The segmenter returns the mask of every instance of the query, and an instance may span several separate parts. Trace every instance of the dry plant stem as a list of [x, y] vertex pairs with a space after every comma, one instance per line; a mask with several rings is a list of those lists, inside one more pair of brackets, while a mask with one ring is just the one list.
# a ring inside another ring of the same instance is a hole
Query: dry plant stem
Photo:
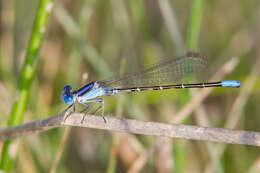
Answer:
[[50, 170], [50, 173], [55, 173], [57, 169], [58, 164], [60, 160], [65, 147], [66, 141], [67, 143], [68, 138], [70, 135], [71, 129], [72, 127], [70, 126], [68, 127], [66, 127], [64, 134], [62, 137], [62, 139], [57, 151], [55, 159]]
[[248, 172], [249, 173], [259, 173], [260, 167], [260, 158], [258, 158], [251, 167]]
[[15, 142], [19, 143], [18, 149], [19, 151], [17, 152], [16, 163], [18, 165], [15, 165], [19, 168], [19, 172], [30, 173], [37, 173], [38, 171], [34, 161], [35, 161], [32, 155], [31, 154], [31, 150], [29, 149], [30, 145], [28, 145], [25, 141], [19, 140], [18, 142], [18, 140]]
[[137, 30], [137, 25], [131, 8], [130, 1], [122, 1], [123, 3], [124, 9], [127, 15], [127, 19], [129, 28], [131, 34], [131, 38], [130, 38], [131, 40], [130, 47], [134, 49], [133, 53], [135, 57], [141, 57], [140, 48], [140, 42]]
[[171, 4], [170, 6], [169, 0], [164, 0], [162, 1], [158, 1], [159, 6], [160, 10], [161, 13], [166, 25], [168, 29], [169, 34], [170, 32], [171, 40], [173, 41], [177, 48], [176, 50], [177, 50], [181, 53], [185, 52], [185, 50], [183, 40], [179, 30], [178, 27], [176, 19], [174, 12], [175, 11], [171, 9]]
[[154, 151], [155, 149], [156, 143], [154, 143], [153, 146], [148, 149], [148, 151], [145, 151], [144, 154], [143, 154], [139, 157], [134, 162], [131, 166], [131, 168], [126, 172], [129, 173], [133, 173], [140, 172], [140, 171], [144, 166], [146, 163], [148, 159]]
[[[214, 144], [206, 142], [204, 144], [207, 150], [208, 155], [212, 164], [212, 168], [211, 172], [225, 173], [224, 172], [223, 167], [221, 163], [215, 148], [216, 148]], [[196, 108], [195, 114], [197, 122], [197, 124], [201, 126], [205, 126], [210, 127], [210, 124], [206, 114], [206, 111], [201, 107], [203, 106], [198, 106], [200, 107]]]
[[160, 137], [157, 143], [154, 153], [155, 156], [156, 172], [161, 173], [172, 173], [174, 169], [174, 158], [172, 150], [173, 142], [173, 140], [169, 138], [164, 137]]
[[154, 122], [149, 122], [134, 120], [119, 118], [115, 118], [110, 116], [106, 116], [107, 121], [106, 125], [101, 117], [93, 115], [87, 115], [84, 122], [80, 123], [84, 114], [78, 113], [73, 113], [63, 122], [64, 114], [62, 114], [48, 118], [36, 121], [18, 126], [13, 127], [0, 131], [0, 140], [2, 141], [13, 138], [33, 134], [51, 129], [57, 127], [64, 125], [71, 126], [84, 127], [107, 130], [121, 132], [157, 136], [161, 136], [175, 138], [182, 138], [187, 139], [208, 141], [215, 142], [235, 144], [242, 144], [247, 145], [260, 146], [260, 132], [244, 131], [232, 130], [221, 128], [214, 128], [194, 126], [175, 124], [169, 124]]
[[3, 141], [18, 137], [25, 136], [33, 134], [36, 134], [37, 132], [41, 132], [49, 130], [55, 128], [60, 127], [63, 119], [64, 113], [58, 115], [49, 117], [50, 118], [43, 119], [36, 121], [24, 124], [18, 126], [14, 126], [9, 128], [0, 130], [0, 141]]
[[11, 108], [10, 104], [11, 106], [12, 104], [11, 105], [11, 100], [12, 100], [9, 92], [6, 87], [3, 83], [0, 83], [0, 107], [3, 112], [1, 113], [8, 114], [10, 112]]

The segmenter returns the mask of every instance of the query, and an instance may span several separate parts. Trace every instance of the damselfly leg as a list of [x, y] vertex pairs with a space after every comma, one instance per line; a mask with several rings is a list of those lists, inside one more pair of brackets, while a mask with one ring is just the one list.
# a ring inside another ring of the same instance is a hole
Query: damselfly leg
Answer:
[[[85, 103], [81, 103], [87, 107], [83, 109], [82, 111], [80, 111], [80, 113], [84, 113], [82, 120], [81, 120], [81, 125], [84, 122], [86, 115], [92, 110], [93, 107], [90, 105]], [[85, 112], [85, 113], [84, 112]]]
[[[81, 103], [83, 102], [80, 103], [86, 106], [86, 109], [85, 107], [84, 112], [87, 111], [84, 115], [81, 121], [81, 123], [83, 123], [87, 114], [88, 113], [89, 113], [92, 108], [92, 106], [86, 103], [97, 103], [101, 104], [94, 110], [96, 111], [93, 111], [93, 115], [94, 114], [101, 109], [102, 111], [102, 117], [105, 123], [106, 123], [106, 120], [104, 116], [104, 99], [102, 98], [96, 98], [98, 99], [93, 99], [89, 100], [85, 103]], [[90, 108], [88, 111], [89, 106]]]
[[[76, 110], [76, 108], [75, 103], [74, 103], [70, 105], [62, 112], [65, 113], [73, 106], [73, 114]], [[66, 120], [69, 116], [70, 116], [71, 112], [69, 113], [68, 113], [64, 119], [65, 122]]]

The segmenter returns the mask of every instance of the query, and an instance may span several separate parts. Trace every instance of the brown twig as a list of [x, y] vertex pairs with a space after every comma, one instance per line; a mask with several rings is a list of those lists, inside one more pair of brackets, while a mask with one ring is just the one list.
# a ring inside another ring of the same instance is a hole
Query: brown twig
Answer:
[[7, 140], [12, 138], [19, 137], [45, 131], [54, 128], [62, 126], [73, 126], [84, 127], [107, 130], [121, 132], [157, 136], [162, 136], [174, 138], [180, 138], [196, 140], [201, 140], [215, 142], [235, 144], [242, 144], [249, 145], [260, 146], [260, 132], [244, 131], [232, 130], [221, 128], [214, 128], [194, 126], [175, 124], [169, 124], [154, 122], [149, 122], [119, 118], [109, 117], [111, 116], [106, 116], [107, 123], [104, 123], [103, 119], [99, 116], [91, 115], [87, 115], [84, 122], [80, 123], [84, 115], [85, 114], [77, 113], [72, 113], [64, 122], [63, 119], [67, 114], [61, 114], [44, 119], [25, 124], [18, 126], [5, 129], [0, 131], [0, 140]]
[[0, 141], [3, 141], [18, 137], [25, 136], [37, 133], [37, 132], [41, 132], [49, 130], [55, 128], [60, 127], [63, 119], [64, 113], [58, 115], [49, 117], [49, 118], [39, 120], [24, 124], [17, 126], [12, 127], [5, 129], [1, 129], [0, 132]]

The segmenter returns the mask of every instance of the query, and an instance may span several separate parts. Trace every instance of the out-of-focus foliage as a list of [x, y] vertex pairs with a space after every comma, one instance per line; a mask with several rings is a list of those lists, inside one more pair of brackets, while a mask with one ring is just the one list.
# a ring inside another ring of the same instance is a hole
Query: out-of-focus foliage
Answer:
[[[94, 0], [55, 1], [42, 47], [35, 77], [24, 121], [27, 122], [57, 114], [67, 107], [61, 100], [61, 92], [65, 83], [77, 88], [92, 80], [102, 80], [124, 72], [135, 71], [166, 57], [173, 57], [184, 54], [190, 24], [193, 1], [164, 1], [163, 5], [156, 0], [131, 1], [121, 0], [98, 1]], [[247, 80], [255, 66], [259, 63], [260, 53], [259, 49], [260, 41], [259, 29], [260, 5], [259, 0], [233, 0], [229, 1], [220, 0], [216, 1], [203, 1], [203, 10], [196, 52], [197, 51], [209, 58], [209, 77], [225, 63], [234, 56], [241, 58], [239, 64], [232, 73], [224, 78], [243, 81]], [[151, 147], [155, 141], [155, 137], [125, 135], [90, 129], [73, 128], [70, 136], [66, 142], [62, 157], [58, 164], [57, 172], [103, 172], [107, 171], [124, 172], [133, 166], [135, 159]], [[184, 140], [170, 140], [164, 139], [151, 153], [141, 172], [202, 172], [208, 170], [212, 172], [225, 172], [240, 173], [247, 172], [257, 166], [260, 152], [258, 148], [245, 146], [229, 145], [219, 159], [214, 155], [219, 144], [208, 145], [204, 143]], [[16, 98], [16, 91], [34, 17], [36, 13], [38, 2], [33, 0], [17, 0], [15, 1], [1, 1], [0, 11], [1, 15], [0, 50], [0, 120], [1, 127], [6, 127], [12, 104]], [[120, 116], [144, 120], [167, 122], [187, 103], [187, 91], [181, 90], [171, 90], [127, 94], [105, 98], [105, 113]], [[54, 161], [65, 129], [59, 128], [48, 132], [19, 139], [20, 140], [13, 172], [48, 172], [51, 168]], [[208, 119], [208, 126], [224, 127], [229, 118], [230, 112], [238, 96], [242, 89], [218, 88], [203, 103], [204, 113]], [[241, 105], [242, 109], [237, 113], [242, 115], [235, 129], [259, 131], [259, 78], [256, 82], [248, 97], [242, 98], [246, 102]], [[185, 123], [199, 125], [200, 118], [192, 115]], [[169, 27], [170, 22], [176, 23], [176, 30]]]

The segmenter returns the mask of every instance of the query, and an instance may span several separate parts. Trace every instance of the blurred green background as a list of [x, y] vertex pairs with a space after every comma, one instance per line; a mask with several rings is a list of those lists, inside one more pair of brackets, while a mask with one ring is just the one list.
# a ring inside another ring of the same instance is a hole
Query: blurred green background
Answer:
[[[209, 58], [208, 77], [213, 76], [227, 61], [236, 56], [239, 60], [238, 65], [223, 79], [232, 79], [241, 81], [243, 85], [241, 89], [223, 88], [215, 89], [203, 102], [201, 106], [182, 123], [188, 124], [259, 131], [259, 87], [260, 43], [260, 0], [226, 0], [210, 1], [197, 0], [191, 1], [171, 0], [110, 0], [106, 1], [96, 0], [58, 0], [54, 2], [37, 62], [35, 76], [31, 85], [28, 105], [22, 122], [28, 122], [58, 114], [67, 107], [61, 100], [61, 92], [65, 84], [70, 84], [73, 88], [77, 88], [93, 80], [102, 80], [129, 71], [135, 71], [166, 57], [174, 57], [182, 54], [189, 50], [197, 51]], [[85, 128], [60, 128], [16, 140], [14, 145], [9, 148], [14, 159], [10, 172], [59, 172], [63, 173], [78, 172], [173, 172], [181, 173], [214, 172], [220, 173], [229, 172], [235, 173], [252, 172], [260, 172], [260, 152], [258, 148], [240, 145], [227, 145], [186, 140], [158, 138], [139, 135], [130, 135]], [[1, 26], [0, 59], [0, 120], [1, 128], [5, 128], [9, 119], [12, 106], [17, 97], [17, 90], [28, 44], [34, 21], [40, 1], [30, 0], [8, 0], [0, 1]], [[188, 104], [193, 94], [186, 90], [170, 90], [123, 94], [119, 96], [105, 98], [105, 114], [141, 120], [167, 122]]]

